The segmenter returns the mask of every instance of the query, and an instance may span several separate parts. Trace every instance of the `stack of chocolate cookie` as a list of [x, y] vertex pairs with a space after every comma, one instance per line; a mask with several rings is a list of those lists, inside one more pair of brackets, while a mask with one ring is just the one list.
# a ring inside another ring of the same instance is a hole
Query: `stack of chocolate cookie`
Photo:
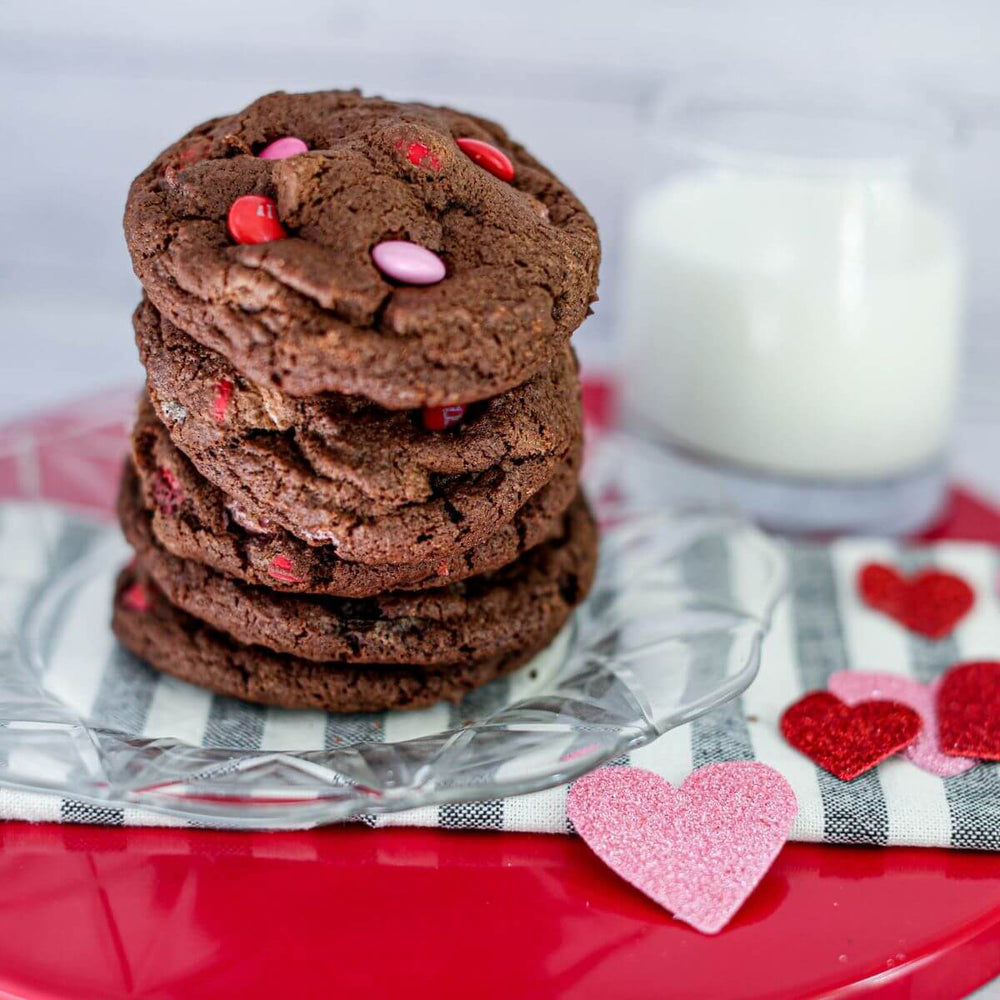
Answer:
[[266, 96], [238, 114], [204, 123], [161, 154], [132, 185], [124, 220], [129, 250], [146, 294], [133, 319], [147, 379], [119, 499], [120, 522], [137, 558], [120, 574], [113, 623], [121, 642], [156, 668], [217, 691], [263, 703], [349, 712], [414, 707], [451, 699], [525, 662], [552, 641], [590, 585], [596, 557], [596, 528], [576, 482], [582, 453], [578, 373], [568, 340], [594, 301], [600, 248], [593, 220], [572, 193], [497, 126], [455, 111], [361, 97], [356, 91]]

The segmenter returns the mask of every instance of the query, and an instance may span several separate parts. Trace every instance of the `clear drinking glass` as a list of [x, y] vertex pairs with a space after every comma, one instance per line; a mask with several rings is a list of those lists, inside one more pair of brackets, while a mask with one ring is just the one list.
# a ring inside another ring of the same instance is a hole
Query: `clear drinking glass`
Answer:
[[952, 422], [959, 365], [963, 268], [950, 197], [955, 134], [947, 118], [919, 100], [869, 88], [856, 91], [800, 84], [723, 79], [677, 90], [655, 103], [647, 120], [634, 202], [626, 225], [623, 299], [624, 417], [629, 427], [669, 446], [679, 469], [703, 478], [714, 496], [721, 494], [767, 525], [790, 531], [910, 531], [931, 519], [944, 497], [946, 446]]

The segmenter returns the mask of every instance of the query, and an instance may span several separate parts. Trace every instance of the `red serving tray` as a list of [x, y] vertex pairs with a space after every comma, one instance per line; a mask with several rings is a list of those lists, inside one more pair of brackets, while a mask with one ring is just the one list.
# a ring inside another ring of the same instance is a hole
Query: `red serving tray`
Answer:
[[[994, 854], [928, 849], [879, 849], [790, 844], [730, 926], [716, 937], [703, 936], [680, 923], [607, 871], [578, 839], [560, 836], [337, 827], [301, 833], [242, 833], [163, 829], [127, 829], [10, 822], [0, 829], [0, 996], [40, 998], [223, 998], [360, 996], [512, 998], [776, 998], [821, 997], [960, 998], [1000, 973], [1000, 857]], [[964, 491], [954, 492], [946, 518], [928, 537], [1000, 541], [1000, 512]], [[591, 388], [589, 400], [606, 406], [606, 392]]]

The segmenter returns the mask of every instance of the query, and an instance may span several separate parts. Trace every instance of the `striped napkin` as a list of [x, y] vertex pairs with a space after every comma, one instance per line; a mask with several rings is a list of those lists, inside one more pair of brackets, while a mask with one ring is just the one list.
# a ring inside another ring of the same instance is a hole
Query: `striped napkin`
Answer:
[[[905, 844], [1000, 850], [1000, 766], [984, 763], [960, 776], [941, 779], [898, 757], [848, 784], [826, 774], [784, 742], [776, 724], [783, 710], [806, 691], [824, 688], [831, 673], [851, 669], [897, 673], [928, 682], [959, 660], [1000, 658], [1000, 600], [996, 590], [1000, 553], [989, 546], [957, 542], [907, 549], [879, 540], [844, 540], [829, 546], [802, 545], [788, 547], [790, 590], [781, 601], [764, 644], [760, 677], [742, 697], [615, 762], [619, 766], [640, 765], [679, 783], [692, 769], [721, 760], [760, 760], [780, 770], [794, 787], [800, 805], [792, 839], [857, 844]], [[178, 736], [195, 745], [252, 749], [322, 748], [338, 741], [405, 740], [415, 727], [459, 725], [470, 707], [439, 706], [427, 713], [340, 717], [266, 709], [215, 696], [147, 669], [117, 647], [107, 626], [109, 593], [99, 589], [84, 601], [69, 601], [57, 611], [67, 617], [56, 641], [69, 644], [76, 652], [75, 668], [63, 677], [43, 679], [70, 702], [132, 734]], [[120, 558], [126, 549], [109, 529], [71, 516], [59, 508], [0, 503], [0, 654], [12, 655], [22, 613], [52, 579], [95, 546], [106, 546], [108, 558]], [[909, 571], [930, 563], [959, 574], [977, 589], [977, 604], [949, 638], [934, 642], [913, 634], [858, 601], [853, 584], [859, 566], [871, 560], [893, 563]], [[565, 786], [514, 798], [426, 808], [368, 818], [369, 826], [411, 825], [568, 833]], [[0, 759], [0, 818], [134, 825], [181, 825], [179, 821], [140, 809], [96, 807], [59, 794], [25, 792], [2, 787], [4, 761]], [[685, 571], [727, 587], [734, 569], [723, 542]], [[508, 681], [473, 694], [477, 713], [502, 704], [512, 696]]]

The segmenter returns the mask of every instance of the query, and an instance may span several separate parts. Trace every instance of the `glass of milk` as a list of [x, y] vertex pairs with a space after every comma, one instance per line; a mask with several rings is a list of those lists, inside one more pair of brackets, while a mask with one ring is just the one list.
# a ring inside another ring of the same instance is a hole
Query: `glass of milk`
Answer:
[[948, 194], [953, 136], [948, 122], [914, 100], [776, 84], [767, 86], [722, 81], [708, 88], [682, 92], [658, 105], [649, 121], [637, 192], [626, 227], [622, 317], [624, 357], [622, 404], [627, 425], [669, 446], [678, 472], [778, 530], [910, 532], [934, 517], [945, 491], [945, 456], [954, 407], [960, 350], [962, 260]]

